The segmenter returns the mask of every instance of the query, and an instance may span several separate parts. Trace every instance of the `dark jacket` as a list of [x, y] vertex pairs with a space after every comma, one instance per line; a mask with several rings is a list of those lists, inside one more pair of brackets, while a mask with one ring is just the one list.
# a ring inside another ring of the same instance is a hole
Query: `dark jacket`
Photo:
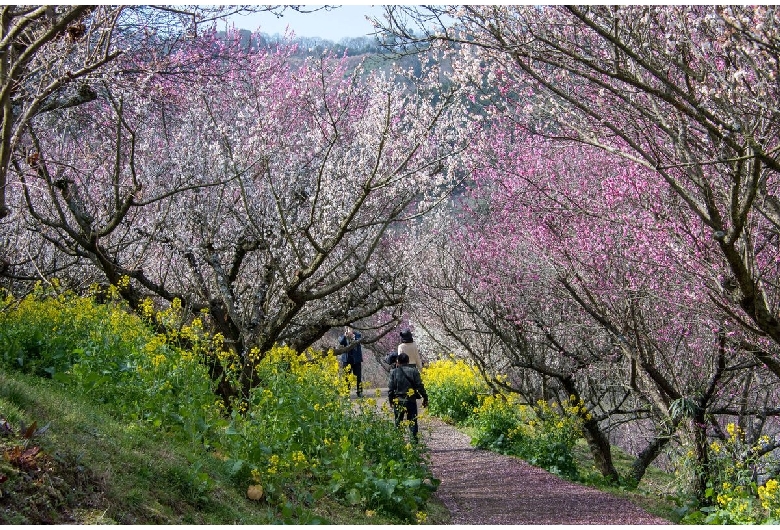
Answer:
[[401, 365], [391, 371], [388, 384], [388, 398], [391, 403], [397, 398], [404, 401], [409, 395], [409, 389], [416, 390], [423, 399], [427, 401], [428, 397], [421, 378], [420, 373], [416, 367], [409, 365]]
[[[346, 352], [345, 362], [349, 364], [363, 363], [362, 349], [361, 344], [357, 342], [351, 349]], [[342, 346], [348, 346], [350, 343], [349, 339], [343, 334], [339, 339], [339, 344]], [[354, 341], [356, 342], [362, 338], [362, 335], [356, 331], [354, 333], [355, 338]]]

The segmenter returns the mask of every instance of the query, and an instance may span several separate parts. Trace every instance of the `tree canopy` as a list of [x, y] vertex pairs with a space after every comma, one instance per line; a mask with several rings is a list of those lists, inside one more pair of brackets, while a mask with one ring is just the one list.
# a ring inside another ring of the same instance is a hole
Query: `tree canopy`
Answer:
[[376, 345], [402, 321], [423, 329], [428, 348], [470, 356], [488, 381], [529, 400], [581, 400], [584, 431], [601, 473], [616, 480], [610, 444], [625, 446], [636, 456], [631, 476], [638, 481], [657, 456], [689, 444], [701, 470], [694, 488], [704, 500], [710, 440], [727, 437], [722, 425], [735, 418], [761, 456], [780, 446], [777, 403], [780, 372], [780, 245], [778, 67], [780, 12], [774, 6], [387, 6], [380, 43], [399, 58], [394, 67], [323, 49], [320, 42], [260, 46], [262, 35], [218, 34], [210, 22], [226, 13], [193, 7], [77, 6], [3, 8], [0, 72], [3, 133], [0, 145], [0, 267], [6, 287], [23, 291], [30, 282], [58, 275], [77, 289], [96, 283], [112, 283], [134, 308], [180, 300], [191, 315], [202, 314], [242, 360], [241, 388], [221, 387], [226, 399], [259, 385], [253, 367], [277, 343], [304, 350], [338, 327], [356, 323]]

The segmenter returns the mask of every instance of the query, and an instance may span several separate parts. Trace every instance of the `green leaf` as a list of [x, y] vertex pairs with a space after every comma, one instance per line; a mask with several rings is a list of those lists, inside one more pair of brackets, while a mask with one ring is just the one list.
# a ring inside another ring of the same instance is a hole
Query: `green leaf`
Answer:
[[419, 488], [422, 482], [421, 479], [417, 478], [413, 478], [411, 479], [407, 479], [402, 482], [402, 485], [406, 488]]
[[396, 479], [375, 479], [375, 485], [378, 491], [386, 498], [390, 498], [394, 492], [398, 482]]
[[347, 492], [346, 499], [349, 504], [354, 505], [358, 505], [361, 503], [362, 499], [360, 492], [357, 489], [353, 488]]
[[243, 467], [245, 463], [244, 460], [239, 460], [234, 461], [230, 469], [230, 473], [231, 475], [235, 475], [239, 473]]
[[52, 379], [60, 383], [66, 384], [72, 381], [72, 377], [70, 374], [62, 372], [57, 372], [52, 375]]
[[224, 433], [227, 435], [236, 435], [240, 434], [235, 428], [235, 426], [232, 422], [227, 428], [226, 426]]

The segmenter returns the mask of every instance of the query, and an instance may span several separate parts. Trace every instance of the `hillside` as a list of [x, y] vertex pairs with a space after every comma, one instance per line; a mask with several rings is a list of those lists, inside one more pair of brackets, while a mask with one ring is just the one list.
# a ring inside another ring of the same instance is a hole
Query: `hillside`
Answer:
[[0, 372], [0, 449], [4, 457], [0, 462], [0, 524], [178, 524], [371, 523], [392, 524], [392, 520], [374, 514], [370, 521], [360, 509], [338, 505], [328, 498], [304, 500], [275, 512], [265, 504], [250, 500], [231, 480], [225, 465], [218, 453], [205, 451], [195, 445], [187, 446], [147, 429], [118, 423], [98, 405], [73, 395], [51, 380]]

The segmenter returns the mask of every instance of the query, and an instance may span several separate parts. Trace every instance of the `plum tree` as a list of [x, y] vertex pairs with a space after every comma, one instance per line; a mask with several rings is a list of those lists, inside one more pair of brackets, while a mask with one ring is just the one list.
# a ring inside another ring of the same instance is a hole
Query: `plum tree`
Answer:
[[780, 375], [780, 363], [774, 351], [780, 339], [776, 290], [778, 205], [775, 188], [778, 171], [777, 53], [778, 11], [774, 6], [747, 7], [555, 6], [475, 6], [420, 8], [393, 6], [384, 25], [398, 46], [425, 45], [442, 42], [456, 45], [466, 59], [455, 70], [488, 90], [487, 98], [500, 97], [493, 108], [511, 116], [535, 134], [592, 145], [653, 170], [705, 227], [693, 244], [706, 247], [714, 239], [721, 258], [719, 281], [702, 285], [724, 314], [740, 323], [751, 338], [743, 346], [776, 375]]
[[[482, 327], [494, 337], [507, 337], [505, 348], [492, 342], [488, 366], [498, 358], [555, 379], [578, 370], [606, 375], [626, 361], [625, 369], [602, 379], [603, 385], [621, 385], [654, 411], [657, 442], [671, 433], [661, 425], [679, 426], [692, 437], [700, 464], [706, 468], [706, 427], [718, 436], [719, 422], [704, 422], [709, 413], [735, 414], [761, 430], [771, 401], [751, 400], [752, 381], [778, 375], [776, 317], [776, 226], [774, 180], [776, 173], [776, 11], [772, 8], [710, 8], [475, 6], [420, 8], [389, 7], [386, 25], [396, 49], [410, 53], [424, 46], [443, 44], [455, 49], [455, 73], [481, 89], [481, 114], [504, 123], [490, 122], [471, 173], [483, 177], [483, 189], [468, 202], [483, 220], [468, 224], [463, 237], [468, 239], [449, 266], [458, 266], [475, 286], [436, 279], [432, 283], [449, 288], [450, 313], [439, 311], [439, 319], [452, 318], [456, 301], [467, 314], [481, 315]], [[533, 352], [534, 325], [540, 329], [545, 356]], [[588, 329], [599, 348], [593, 348], [578, 329]], [[653, 441], [640, 453], [651, 458], [658, 445]], [[734, 407], [736, 394], [745, 400], [740, 412]], [[575, 143], [600, 149], [602, 156], [587, 148], [574, 149]], [[583, 395], [600, 395], [596, 385]], [[690, 417], [680, 420], [683, 408]]]
[[[123, 71], [114, 67], [117, 59], [130, 51], [138, 55], [160, 57], [163, 50], [172, 48], [187, 34], [196, 35], [199, 25], [209, 26], [215, 21], [236, 13], [252, 11], [282, 11], [282, 6], [139, 6], [100, 6], [80, 5], [38, 6], [10, 5], [0, 9], [0, 107], [2, 111], [0, 146], [0, 220], [9, 214], [7, 197], [9, 182], [9, 167], [13, 158], [37, 157], [36, 152], [25, 152], [22, 137], [27, 126], [40, 114], [89, 102], [96, 98], [96, 83], [101, 77], [110, 79]], [[139, 70], [133, 68], [131, 73], [138, 74]]]
[[255, 384], [253, 364], [278, 341], [303, 351], [332, 328], [370, 318], [403, 301], [406, 287], [391, 234], [405, 219], [423, 214], [453, 187], [459, 154], [464, 149], [466, 120], [457, 88], [438, 90], [437, 71], [403, 83], [386, 75], [348, 68], [347, 61], [322, 55], [293, 65], [291, 46], [245, 53], [238, 40], [204, 34], [165, 56], [166, 71], [144, 77], [135, 84], [106, 86], [98, 102], [64, 111], [30, 127], [29, 137], [39, 155], [34, 165], [18, 166], [31, 226], [27, 236], [49, 242], [62, 266], [62, 255], [72, 256], [66, 266], [92, 278], [103, 276], [137, 307], [148, 294], [170, 301], [179, 297], [192, 314], [207, 310], [214, 325], [241, 360], [241, 390], [245, 392]]

